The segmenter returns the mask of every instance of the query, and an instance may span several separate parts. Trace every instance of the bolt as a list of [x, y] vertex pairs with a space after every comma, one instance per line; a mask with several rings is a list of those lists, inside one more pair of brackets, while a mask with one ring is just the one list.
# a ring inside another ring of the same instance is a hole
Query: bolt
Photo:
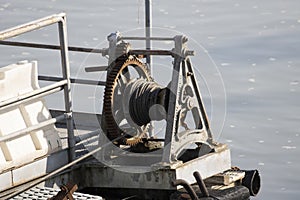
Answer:
[[187, 72], [187, 76], [192, 76], [194, 74], [191, 72]]

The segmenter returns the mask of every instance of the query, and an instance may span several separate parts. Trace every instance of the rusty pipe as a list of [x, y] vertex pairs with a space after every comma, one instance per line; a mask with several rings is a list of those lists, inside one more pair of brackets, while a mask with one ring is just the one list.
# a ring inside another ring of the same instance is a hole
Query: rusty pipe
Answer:
[[198, 200], [198, 198], [195, 192], [191, 186], [190, 187], [189, 183], [182, 179], [178, 179], [173, 181], [172, 182], [173, 186], [177, 186], [179, 185], [183, 186], [190, 196], [192, 200]]
[[200, 177], [200, 173], [197, 171], [196, 170], [193, 174], [196, 180], [200, 190], [204, 197], [209, 197], [209, 193], [201, 176]]

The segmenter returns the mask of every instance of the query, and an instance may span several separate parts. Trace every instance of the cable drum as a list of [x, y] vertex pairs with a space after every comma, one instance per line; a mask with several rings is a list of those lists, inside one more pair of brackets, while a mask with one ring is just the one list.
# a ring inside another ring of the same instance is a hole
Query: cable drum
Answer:
[[150, 82], [143, 79], [135, 80], [135, 84], [132, 85], [129, 103], [129, 112], [132, 119], [138, 126], [142, 126], [148, 124], [152, 120], [161, 120], [166, 118], [166, 110], [167, 104], [166, 106], [165, 98], [166, 88], [162, 87], [155, 82]]
[[119, 145], [125, 144], [128, 145], [136, 145], [143, 137], [147, 137], [148, 126], [151, 120], [159, 120], [166, 119], [166, 115], [169, 101], [169, 89], [161, 86], [153, 80], [149, 73], [145, 64], [135, 56], [124, 57], [120, 57], [111, 65], [111, 69], [108, 74], [104, 93], [103, 116], [103, 120], [101, 124], [102, 128], [107, 136], [109, 140], [114, 140], [114, 144]]

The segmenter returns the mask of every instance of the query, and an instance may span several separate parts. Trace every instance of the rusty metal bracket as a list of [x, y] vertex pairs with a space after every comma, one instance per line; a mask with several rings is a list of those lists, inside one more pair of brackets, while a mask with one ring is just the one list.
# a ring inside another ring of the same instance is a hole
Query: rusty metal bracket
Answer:
[[48, 198], [48, 200], [74, 200], [73, 194], [78, 188], [79, 187], [75, 184], [71, 183], [67, 183], [66, 185], [63, 185], [59, 188], [62, 190], [58, 192], [54, 197]]

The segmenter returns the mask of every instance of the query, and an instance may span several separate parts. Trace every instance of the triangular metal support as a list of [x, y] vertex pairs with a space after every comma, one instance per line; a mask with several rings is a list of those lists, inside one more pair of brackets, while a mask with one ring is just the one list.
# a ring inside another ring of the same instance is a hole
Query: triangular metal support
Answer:
[[[213, 140], [209, 125], [209, 123], [203, 103], [193, 68], [190, 60], [186, 54], [186, 37], [182, 36], [176, 36], [175, 38], [174, 61], [172, 79], [170, 85], [169, 106], [168, 104], [167, 125], [165, 135], [165, 141], [162, 162], [166, 164], [176, 162], [180, 154], [188, 144], [205, 144], [213, 149]], [[188, 112], [191, 112], [195, 127], [187, 127], [185, 121]], [[186, 129], [181, 131], [182, 128]]]

